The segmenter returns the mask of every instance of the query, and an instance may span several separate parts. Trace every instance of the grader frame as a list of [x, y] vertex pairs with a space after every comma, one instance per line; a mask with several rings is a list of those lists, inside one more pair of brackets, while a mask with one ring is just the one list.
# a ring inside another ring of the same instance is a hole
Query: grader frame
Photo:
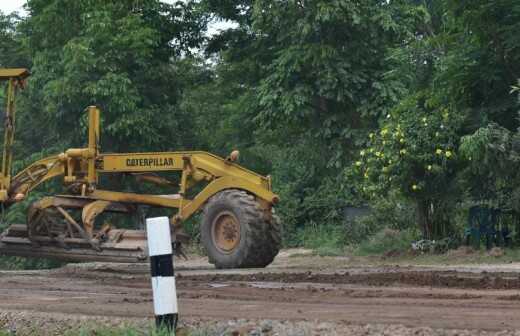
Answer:
[[[7, 108], [5, 115], [5, 134], [2, 167], [0, 178], [0, 202], [4, 208], [24, 200], [31, 191], [49, 179], [63, 176], [63, 183], [72, 194], [47, 197], [33, 204], [29, 210], [27, 227], [13, 224], [0, 238], [0, 253], [13, 255], [62, 257], [69, 260], [107, 260], [105, 251], [114, 252], [107, 258], [127, 261], [121, 251], [135, 248], [133, 244], [128, 245], [124, 238], [144, 237], [139, 231], [120, 230], [105, 226], [96, 232], [94, 225], [96, 216], [105, 211], [120, 212], [133, 212], [138, 205], [177, 209], [170, 219], [173, 235], [181, 234], [182, 222], [204, 207], [209, 199], [227, 190], [235, 190], [247, 193], [255, 202], [254, 209], [259, 210], [257, 217], [262, 219], [264, 227], [273, 221], [272, 208], [280, 199], [272, 192], [271, 177], [257, 174], [235, 163], [239, 152], [234, 152], [226, 159], [201, 151], [132, 153], [102, 153], [100, 146], [100, 109], [95, 106], [88, 107], [88, 145], [83, 148], [71, 148], [58, 155], [38, 160], [12, 177], [11, 172], [15, 114], [14, 96], [17, 89], [22, 88], [29, 73], [26, 69], [0, 70], [0, 80], [8, 80]], [[155, 195], [106, 190], [98, 188], [100, 174], [130, 174], [140, 182], [147, 182], [162, 186], [172, 187], [178, 184], [156, 174], [160, 172], [180, 172], [177, 194]], [[214, 241], [229, 239], [229, 230], [215, 231]], [[193, 198], [188, 197], [188, 190], [198, 184], [206, 184]], [[48, 219], [50, 211], [62, 216], [60, 229], [56, 231], [56, 219]], [[82, 211], [82, 224], [66, 210]], [[235, 266], [262, 266], [246, 261]], [[239, 238], [246, 239], [238, 226]], [[234, 263], [227, 263], [223, 267], [231, 267]], [[226, 220], [240, 217], [231, 215]], [[271, 244], [277, 250], [278, 244]], [[228, 246], [230, 242], [224, 242], [224, 246]], [[87, 249], [95, 252], [85, 253]], [[225, 254], [231, 251], [221, 250]], [[234, 209], [235, 214], [241, 210]], [[73, 251], [82, 250], [79, 254]], [[138, 260], [144, 257], [140, 254]]]

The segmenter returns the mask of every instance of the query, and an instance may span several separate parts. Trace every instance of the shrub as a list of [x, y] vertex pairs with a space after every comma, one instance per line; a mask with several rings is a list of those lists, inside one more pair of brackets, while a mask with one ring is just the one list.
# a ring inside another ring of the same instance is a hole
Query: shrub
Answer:
[[402, 101], [382, 122], [378, 132], [369, 134], [368, 146], [359, 152], [359, 160], [355, 162], [353, 169], [363, 181], [361, 190], [367, 199], [374, 199], [392, 190], [398, 190], [404, 197], [416, 203], [418, 214], [417, 220], [425, 239], [436, 239], [450, 233], [452, 224], [448, 206], [453, 203], [453, 196], [457, 194], [455, 179], [458, 163], [458, 131], [461, 126], [461, 118], [454, 108], [446, 105], [442, 97], [432, 96], [426, 92], [421, 92]]
[[391, 193], [390, 197], [380, 198], [371, 202], [371, 211], [369, 215], [357, 218], [350, 222], [346, 223], [346, 241], [351, 244], [357, 244], [385, 228], [400, 230], [410, 229], [415, 227], [415, 208], [414, 204], [395, 193]]
[[339, 225], [334, 225], [330, 224], [320, 225], [312, 221], [310, 224], [299, 230], [297, 232], [296, 236], [297, 244], [306, 248], [312, 249], [319, 255], [339, 255], [343, 254], [343, 248], [345, 244], [345, 231], [343, 227]]
[[385, 254], [391, 252], [405, 252], [409, 250], [413, 241], [417, 238], [418, 235], [416, 231], [410, 230], [405, 230], [401, 231], [387, 228], [385, 228], [360, 244], [357, 249], [357, 253], [361, 255], [368, 255]]

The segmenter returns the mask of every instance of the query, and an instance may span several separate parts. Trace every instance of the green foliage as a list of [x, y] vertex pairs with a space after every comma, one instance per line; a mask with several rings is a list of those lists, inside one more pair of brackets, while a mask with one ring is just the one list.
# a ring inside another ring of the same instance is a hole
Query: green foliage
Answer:
[[395, 188], [407, 196], [422, 199], [442, 197], [445, 193], [452, 179], [457, 160], [457, 133], [460, 123], [460, 119], [454, 111], [442, 107], [432, 98], [419, 94], [404, 101], [397, 108], [387, 115], [381, 126], [379, 133], [370, 133], [368, 147], [360, 151], [360, 160], [354, 164], [368, 183], [363, 190], [367, 196], [374, 195]]
[[19, 270], [42, 269], [46, 269], [57, 268], [64, 265], [64, 263], [56, 260], [49, 259], [16, 257], [0, 256], [0, 269], [9, 270]]
[[461, 150], [468, 163], [464, 176], [464, 181], [469, 195], [473, 201], [486, 201], [496, 208], [509, 209], [519, 211], [520, 190], [519, 186], [520, 178], [517, 168], [520, 161], [520, 133], [512, 131], [493, 123], [488, 126], [479, 129], [474, 133], [463, 137], [461, 143]]
[[5, 15], [0, 12], [0, 40], [2, 41], [0, 44], [0, 67], [10, 67], [15, 66], [19, 67], [26, 66], [30, 64], [26, 49], [22, 42], [22, 37], [20, 33], [16, 28], [21, 19], [15, 14]]
[[302, 246], [306, 248], [312, 249], [319, 255], [325, 256], [326, 255], [343, 255], [343, 248], [345, 244], [345, 231], [343, 226], [318, 223], [310, 223], [302, 229], [298, 230], [296, 234], [296, 240], [297, 246]]
[[[418, 221], [426, 238], [437, 238], [450, 232], [451, 224], [446, 214], [454, 200], [449, 197], [457, 192], [455, 181], [457, 166], [458, 131], [461, 126], [461, 118], [454, 110], [443, 106], [443, 101], [421, 92], [404, 100], [384, 118], [378, 132], [369, 134], [368, 147], [360, 151], [359, 158], [350, 169], [362, 176], [361, 191], [366, 199], [374, 199], [394, 190], [411, 200], [417, 202], [419, 213]], [[352, 175], [352, 171], [347, 172]]]
[[416, 222], [416, 214], [415, 206], [408, 200], [394, 190], [386, 197], [381, 197], [374, 199], [370, 202], [370, 214], [360, 217], [346, 224], [346, 239], [349, 244], [356, 245], [379, 232], [385, 228], [401, 231], [414, 227]]
[[386, 228], [380, 231], [373, 236], [361, 243], [358, 247], [356, 253], [360, 255], [377, 255], [395, 253], [401, 253], [409, 251], [411, 248], [411, 243], [418, 238], [417, 233], [412, 230], [399, 231]]
[[[398, 45], [402, 37], [408, 33], [408, 12], [398, 11], [393, 1], [384, 7], [376, 2], [336, 1], [278, 2], [268, 1], [255, 1], [253, 13], [253, 29], [265, 37], [256, 43], [271, 46], [270, 62], [261, 69], [266, 72], [258, 87], [259, 120], [268, 127], [287, 129], [287, 125], [305, 137], [323, 141], [323, 145], [330, 150], [329, 163], [339, 169], [344, 161], [349, 161], [348, 154], [359, 143], [367, 128], [373, 128], [378, 117], [385, 114], [400, 97], [399, 86], [391, 81], [386, 81], [384, 74], [390, 70], [391, 62], [385, 61], [389, 48]], [[399, 25], [396, 21], [397, 14], [401, 21]]]
[[[183, 30], [172, 30], [172, 26], [178, 28], [177, 20], [184, 18], [182, 5], [168, 5], [157, 1], [135, 2], [105, 1], [73, 2], [60, 0], [48, 1], [34, 0], [27, 2], [31, 15], [22, 26], [32, 32], [29, 37], [34, 62], [31, 89], [42, 93], [30, 98], [37, 109], [42, 110], [60, 138], [73, 139], [78, 132], [78, 122], [86, 117], [82, 108], [95, 103], [103, 109], [103, 143], [106, 149], [114, 151], [141, 150], [164, 150], [183, 145], [183, 133], [190, 128], [190, 118], [178, 114], [176, 107], [181, 88], [174, 62], [185, 46], [170, 44], [171, 40], [183, 38]], [[77, 139], [71, 143], [77, 145]]]
[[271, 147], [265, 148], [271, 153], [273, 178], [277, 183], [277, 192], [284, 201], [276, 211], [283, 219], [283, 239], [285, 245], [294, 246], [301, 243], [296, 236], [299, 229], [306, 224], [314, 222], [327, 226], [340, 226], [343, 220], [341, 210], [347, 201], [348, 196], [343, 187], [337, 180], [323, 178], [320, 174], [327, 172], [326, 163], [321, 159], [319, 151], [308, 151], [314, 145], [310, 143], [304, 143], [284, 151], [278, 151]]

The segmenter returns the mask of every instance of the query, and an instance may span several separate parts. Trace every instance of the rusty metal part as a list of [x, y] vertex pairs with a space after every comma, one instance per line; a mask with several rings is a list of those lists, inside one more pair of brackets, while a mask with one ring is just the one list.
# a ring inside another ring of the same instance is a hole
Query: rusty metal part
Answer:
[[212, 237], [214, 246], [224, 253], [228, 254], [233, 252], [238, 245], [240, 241], [240, 224], [238, 220], [233, 213], [227, 211], [223, 211], [215, 218], [212, 224]]
[[[131, 213], [135, 210], [135, 206], [114, 202], [102, 201], [80, 196], [56, 196], [54, 197], [46, 197], [32, 204], [29, 209], [27, 220], [28, 225], [27, 230], [27, 239], [36, 245], [48, 244], [52, 243], [62, 248], [71, 250], [77, 244], [87, 245], [97, 252], [101, 252], [103, 248], [103, 243], [111, 239], [115, 239], [119, 241], [122, 236], [122, 230], [112, 230], [111, 225], [104, 225], [99, 231], [95, 232], [94, 229], [95, 218], [104, 211], [124, 213]], [[80, 223], [67, 211], [82, 211], [82, 222]]]
[[130, 175], [134, 177], [139, 182], [147, 182], [152, 183], [156, 185], [163, 186], [174, 186], [178, 185], [174, 182], [167, 179], [156, 174], [148, 173], [131, 173]]
[[92, 240], [92, 235], [89, 235], [80, 224], [77, 223], [62, 207], [58, 206], [56, 208], [70, 225], [80, 234], [84, 241], [88, 242], [92, 248], [98, 251], [101, 251], [101, 248], [99, 246], [99, 242], [93, 239]]
[[56, 209], [52, 208], [42, 208], [39, 202], [35, 202], [29, 207], [27, 221], [29, 223], [28, 230], [28, 237], [34, 241], [33, 238], [44, 236], [53, 239], [59, 236], [61, 236], [67, 233], [71, 237], [73, 237], [71, 230], [66, 223], [63, 222]]

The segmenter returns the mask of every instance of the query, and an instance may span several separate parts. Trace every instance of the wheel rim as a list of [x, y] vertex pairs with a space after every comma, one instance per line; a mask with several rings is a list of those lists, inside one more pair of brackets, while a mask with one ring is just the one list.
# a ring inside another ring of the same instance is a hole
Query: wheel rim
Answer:
[[213, 245], [221, 252], [227, 254], [232, 253], [238, 245], [240, 241], [240, 224], [235, 215], [228, 211], [223, 211], [215, 218], [212, 224], [212, 237]]

